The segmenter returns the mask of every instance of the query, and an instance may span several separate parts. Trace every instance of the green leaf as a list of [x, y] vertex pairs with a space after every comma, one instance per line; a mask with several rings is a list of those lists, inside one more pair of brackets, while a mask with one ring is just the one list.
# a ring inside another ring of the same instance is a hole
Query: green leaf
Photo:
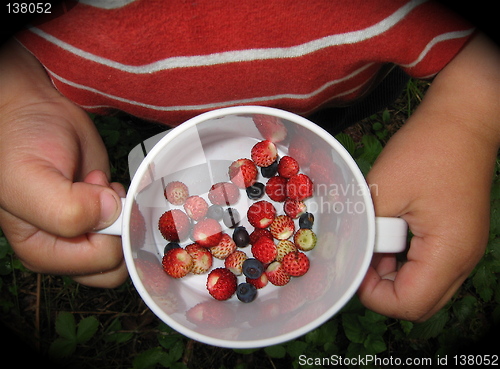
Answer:
[[90, 340], [94, 335], [96, 333], [99, 326], [99, 322], [94, 316], [90, 316], [81, 320], [78, 325], [76, 335], [76, 339], [77, 343], [84, 343]]
[[356, 343], [360, 343], [360, 344], [364, 342], [366, 336], [364, 328], [360, 322], [357, 314], [342, 314], [342, 323], [344, 330], [345, 334], [350, 341]]
[[308, 344], [303, 341], [295, 340], [290, 342], [286, 345], [287, 351], [290, 356], [294, 358], [297, 358], [305, 352], [308, 348]]
[[155, 347], [140, 353], [135, 358], [133, 362], [133, 369], [151, 369], [156, 367], [161, 361], [166, 359], [166, 353], [159, 347]]
[[63, 337], [59, 337], [52, 342], [49, 348], [49, 356], [56, 359], [59, 359], [71, 356], [75, 352], [76, 348], [76, 340], [72, 339], [68, 339]]
[[496, 279], [494, 273], [488, 269], [483, 264], [477, 269], [472, 279], [473, 284], [477, 292], [480, 296], [483, 301], [488, 302], [490, 301], [493, 295], [493, 291], [492, 286], [496, 285]]
[[433, 316], [426, 321], [422, 323], [418, 323], [414, 324], [413, 328], [409, 335], [410, 338], [417, 338], [426, 340], [432, 338], [436, 337], [441, 334], [449, 318], [449, 313], [444, 309], [442, 309]]
[[356, 145], [352, 137], [345, 133], [340, 133], [335, 136], [335, 137], [342, 145], [351, 155], [355, 155], [354, 154], [356, 148]]
[[461, 299], [453, 303], [452, 308], [453, 312], [459, 321], [463, 323], [474, 316], [477, 302], [477, 300], [475, 297], [468, 295], [470, 296], [465, 296]]
[[370, 135], [364, 135], [361, 140], [364, 148], [361, 158], [369, 162], [369, 163], [373, 164], [375, 160], [383, 149], [381, 142], [374, 136]]
[[73, 314], [66, 312], [62, 312], [58, 314], [55, 323], [55, 329], [58, 334], [62, 337], [67, 339], [76, 341], [76, 323]]
[[366, 348], [369, 353], [374, 354], [379, 353], [384, 351], [388, 348], [387, 347], [382, 336], [377, 334], [369, 334], [366, 339], [364, 343], [365, 348]]
[[281, 358], [285, 357], [286, 353], [286, 350], [284, 346], [282, 345], [273, 345], [275, 346], [271, 346], [264, 348], [264, 350], [270, 357], [275, 358]]

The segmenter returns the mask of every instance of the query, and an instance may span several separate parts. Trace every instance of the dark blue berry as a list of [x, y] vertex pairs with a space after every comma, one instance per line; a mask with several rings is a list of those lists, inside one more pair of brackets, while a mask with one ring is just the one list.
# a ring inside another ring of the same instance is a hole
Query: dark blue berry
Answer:
[[276, 175], [278, 166], [278, 160], [275, 160], [270, 166], [266, 167], [261, 167], [261, 172], [262, 176], [266, 178], [270, 178]]
[[263, 263], [258, 260], [254, 258], [248, 258], [243, 262], [242, 269], [243, 274], [250, 279], [256, 279], [260, 277], [264, 271], [264, 267]]
[[216, 204], [209, 206], [207, 213], [207, 217], [210, 218], [220, 221], [223, 217], [224, 209], [219, 205], [214, 205]]
[[241, 218], [239, 212], [234, 208], [228, 208], [224, 211], [223, 216], [223, 221], [226, 226], [230, 228], [232, 228], [236, 227], [239, 223]]
[[246, 188], [246, 192], [249, 199], [256, 200], [262, 198], [265, 192], [265, 186], [262, 182], [257, 182], [253, 184], [253, 185]]
[[235, 228], [235, 229], [232, 237], [236, 245], [241, 248], [244, 247], [248, 246], [250, 239], [249, 234], [244, 226], [239, 226]]
[[257, 294], [257, 288], [253, 285], [249, 283], [245, 282], [246, 283], [240, 283], [237, 288], [236, 294], [238, 299], [243, 302], [246, 303], [252, 302], [256, 298]]
[[299, 227], [302, 228], [306, 228], [311, 229], [314, 223], [314, 215], [311, 213], [305, 212], [307, 213], [302, 214], [299, 219]]
[[179, 243], [175, 242], [169, 242], [164, 248], [164, 254], [165, 254], [170, 250], [176, 248], [180, 248], [180, 247]]

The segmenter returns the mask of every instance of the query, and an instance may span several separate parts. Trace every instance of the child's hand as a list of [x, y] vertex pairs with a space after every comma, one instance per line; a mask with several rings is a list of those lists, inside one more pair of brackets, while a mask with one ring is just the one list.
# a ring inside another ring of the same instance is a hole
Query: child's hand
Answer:
[[399, 268], [393, 255], [375, 255], [370, 268], [359, 290], [360, 299], [367, 307], [385, 315], [419, 321], [427, 319], [445, 305], [467, 277], [483, 255], [488, 238], [490, 189], [494, 165], [500, 142], [500, 54], [497, 48], [478, 35], [464, 49], [436, 78], [418, 109], [405, 125], [391, 140], [369, 174], [368, 181], [375, 186], [374, 200], [377, 216], [403, 216], [414, 235], [407, 256], [408, 261]]
[[79, 282], [93, 286], [108, 287], [117, 286], [125, 280], [127, 274], [122, 255], [120, 237], [87, 233], [106, 227], [118, 217], [121, 209], [120, 196], [126, 196], [122, 185], [109, 183], [109, 170], [106, 150], [92, 122], [82, 110], [63, 97], [55, 90], [38, 62], [17, 44], [11, 43], [0, 52], [0, 167], [0, 226], [7, 237], [15, 252], [26, 267], [36, 272], [69, 275]]

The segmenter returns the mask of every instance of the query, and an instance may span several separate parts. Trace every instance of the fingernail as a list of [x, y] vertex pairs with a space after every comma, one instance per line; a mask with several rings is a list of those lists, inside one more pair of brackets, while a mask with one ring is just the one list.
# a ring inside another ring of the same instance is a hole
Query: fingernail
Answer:
[[103, 191], [100, 195], [100, 203], [101, 209], [100, 226], [105, 227], [109, 225], [114, 221], [115, 221], [118, 216], [118, 212], [119, 208], [116, 197], [108, 191]]

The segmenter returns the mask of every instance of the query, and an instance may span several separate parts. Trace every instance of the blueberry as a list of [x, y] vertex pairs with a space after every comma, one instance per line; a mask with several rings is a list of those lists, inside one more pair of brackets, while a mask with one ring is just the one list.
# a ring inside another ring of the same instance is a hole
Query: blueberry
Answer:
[[278, 160], [275, 160], [270, 166], [261, 168], [261, 172], [262, 176], [266, 178], [270, 178], [276, 175], [278, 166]]
[[250, 239], [249, 234], [244, 226], [239, 226], [235, 228], [235, 229], [232, 237], [237, 246], [241, 248], [244, 247], [248, 246]]
[[220, 221], [223, 217], [224, 209], [219, 205], [214, 205], [216, 204], [209, 206], [207, 213], [207, 217], [210, 218]]
[[165, 254], [170, 250], [176, 248], [180, 248], [180, 247], [179, 243], [175, 242], [169, 242], [164, 248], [164, 254]]
[[253, 185], [246, 188], [246, 192], [249, 199], [256, 200], [262, 198], [265, 192], [265, 186], [262, 182], [257, 182], [253, 184]]
[[258, 260], [254, 258], [248, 258], [243, 262], [242, 269], [243, 274], [250, 279], [256, 279], [260, 277], [264, 271], [264, 265]]
[[234, 208], [227, 208], [223, 213], [223, 221], [226, 226], [230, 228], [235, 228], [239, 223], [241, 218], [239, 212]]
[[299, 227], [302, 228], [306, 228], [311, 229], [314, 223], [314, 215], [311, 213], [305, 212], [307, 213], [302, 214], [299, 219]]
[[245, 303], [247, 303], [251, 302], [256, 298], [257, 294], [257, 289], [254, 285], [244, 282], [246, 283], [241, 283], [238, 285], [236, 293], [239, 300]]

